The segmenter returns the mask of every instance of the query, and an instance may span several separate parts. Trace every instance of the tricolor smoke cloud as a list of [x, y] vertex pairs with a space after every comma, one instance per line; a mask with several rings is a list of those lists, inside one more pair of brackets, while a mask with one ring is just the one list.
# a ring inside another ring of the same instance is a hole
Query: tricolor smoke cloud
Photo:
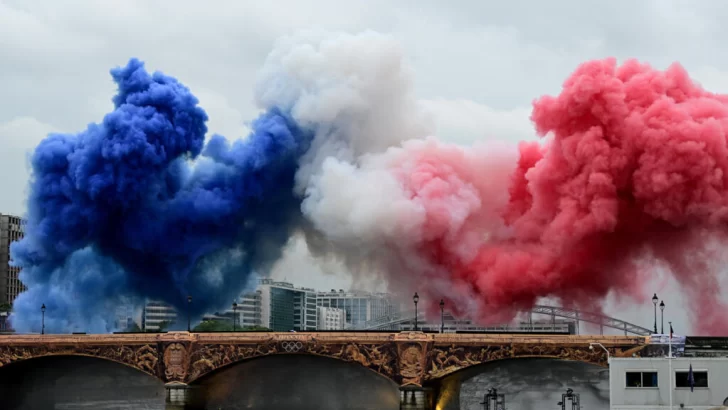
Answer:
[[232, 143], [217, 134], [205, 140], [207, 116], [190, 90], [173, 78], [160, 73], [149, 74], [137, 59], [111, 72], [118, 85], [114, 111], [76, 135], [49, 135], [34, 151], [26, 238], [12, 246], [13, 261], [23, 267], [22, 279], [29, 289], [16, 300], [12, 322], [19, 331], [39, 331], [38, 305], [47, 304], [47, 330], [109, 331], [109, 315], [120, 298], [160, 298], [186, 311], [186, 295], [194, 295], [193, 316], [223, 308], [246, 287], [254, 272], [265, 274], [293, 233], [302, 232], [315, 255], [340, 258], [357, 275], [384, 275], [392, 290], [416, 288], [437, 302], [443, 296], [471, 318], [504, 319], [534, 304], [539, 297], [559, 298], [563, 303], [595, 309], [611, 291], [628, 296], [640, 293], [639, 285], [661, 266], [669, 268], [688, 294], [702, 298], [692, 311], [699, 333], [728, 331], [718, 287], [716, 262], [726, 238], [728, 98], [704, 91], [677, 65], [662, 73], [632, 60], [619, 67], [613, 59], [586, 62], [565, 82], [561, 95], [536, 99], [532, 117], [537, 133], [551, 136], [542, 144], [523, 144], [516, 153], [487, 144], [469, 147], [444, 144], [432, 136], [434, 127], [415, 99], [401, 47], [391, 38], [373, 33], [334, 35], [312, 33], [283, 39], [265, 62], [254, 94], [263, 114], [253, 122], [250, 136]]

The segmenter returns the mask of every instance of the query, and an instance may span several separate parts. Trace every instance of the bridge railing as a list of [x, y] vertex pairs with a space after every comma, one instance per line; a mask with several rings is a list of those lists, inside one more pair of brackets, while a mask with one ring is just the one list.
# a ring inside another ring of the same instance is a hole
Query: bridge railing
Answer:
[[[601, 330], [605, 327], [623, 331], [625, 335], [632, 334], [634, 335], [645, 336], [652, 334], [652, 330], [619, 319], [596, 313], [590, 312], [586, 312], [568, 308], [542, 305], [537, 305], [529, 311], [529, 315], [536, 314], [547, 315], [551, 317], [555, 324], [555, 317], [570, 319], [574, 320], [578, 327], [579, 322], [584, 322], [599, 325]], [[358, 330], [396, 330], [395, 327], [405, 323], [414, 322], [415, 318], [415, 310], [402, 311], [398, 314], [392, 314], [362, 323], [354, 328]], [[423, 313], [419, 312], [418, 317], [418, 321], [422, 320]], [[448, 321], [447, 327], [452, 329], [452, 321]], [[424, 325], [425, 321], [420, 322]], [[455, 327], [459, 326], [456, 322]], [[492, 328], [502, 327], [496, 326]]]

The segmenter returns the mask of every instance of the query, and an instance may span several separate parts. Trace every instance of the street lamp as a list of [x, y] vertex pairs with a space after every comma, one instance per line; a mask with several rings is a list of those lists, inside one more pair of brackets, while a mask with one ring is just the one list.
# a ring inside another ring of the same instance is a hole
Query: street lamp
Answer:
[[590, 343], [589, 345], [589, 349], [592, 350], [593, 350], [595, 345], [600, 347], [606, 352], [608, 361], [609, 361], [610, 357], [610, 353], [606, 347], [600, 343]]
[[444, 305], [445, 307], [444, 299], [441, 299], [441, 301], [439, 305], [441, 309], [441, 333], [444, 333]]
[[503, 393], [498, 393], [496, 388], [490, 388], [485, 395], [484, 398], [483, 406], [484, 410], [505, 410], [505, 401]]
[[46, 310], [46, 308], [45, 304], [42, 304], [41, 308], [42, 318], [42, 326], [41, 333], [43, 336], [44, 332], [44, 314]]
[[[608, 365], [611, 366], [610, 359], [610, 353], [609, 351], [603, 344], [599, 343], [590, 343], [589, 346], [589, 350], [593, 350], [595, 345], [600, 347], [606, 352]], [[612, 402], [612, 389], [610, 389], [609, 394], [610, 406]], [[610, 384], [611, 382], [611, 377], [612, 373], [610, 367]]]
[[562, 410], [566, 410], [567, 401], [571, 401], [571, 407], [570, 405], [571, 410], [580, 410], [580, 405], [579, 394], [573, 393], [573, 390], [571, 388], [567, 388], [567, 392], [562, 394], [562, 400], [556, 404], [560, 406]]
[[653, 296], [652, 300], [654, 307], [654, 332], [656, 335], [657, 331], [656, 314], [656, 310], [657, 306], [658, 298], [655, 293]]
[[188, 306], [187, 310], [188, 322], [188, 332], [191, 332], [191, 323], [190, 310], [192, 299], [191, 295], [188, 295], [187, 298]]
[[232, 306], [233, 310], [233, 331], [237, 330], [236, 329], [236, 320], [237, 316], [236, 312], [237, 306], [238, 306], [236, 302], [233, 302]]
[[660, 302], [661, 316], [661, 334], [664, 334], [664, 313], [665, 307], [664, 300]]
[[415, 307], [415, 317], [414, 330], [417, 331], [418, 329], [418, 316], [417, 305], [419, 301], [419, 297], [417, 293], [417, 292], [414, 293], [413, 299]]

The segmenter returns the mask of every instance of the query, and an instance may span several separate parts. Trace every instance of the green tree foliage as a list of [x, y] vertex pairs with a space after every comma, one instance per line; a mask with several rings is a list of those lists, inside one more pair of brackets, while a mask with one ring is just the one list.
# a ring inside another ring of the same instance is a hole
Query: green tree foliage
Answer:
[[134, 322], [130, 326], [125, 329], [124, 332], [131, 332], [133, 333], [138, 332], [142, 332], [141, 328]]
[[[233, 331], [233, 325], [231, 321], [211, 320], [207, 320], [202, 322], [193, 329], [193, 331], [198, 332], [228, 332]], [[268, 328], [259, 326], [250, 326], [242, 327], [236, 326], [235, 331], [243, 332], [244, 331], [271, 331]]]
[[[165, 332], [172, 323], [173, 322], [168, 321], [167, 321], [160, 322], [158, 331], [152, 331], [155, 332]], [[148, 329], [147, 331], [149, 331]]]
[[260, 326], [247, 326], [242, 328], [242, 331], [272, 331], [269, 328]]
[[207, 320], [202, 322], [193, 328], [193, 331], [202, 332], [220, 332], [231, 331], [233, 330], [233, 326], [231, 322], [225, 321]]

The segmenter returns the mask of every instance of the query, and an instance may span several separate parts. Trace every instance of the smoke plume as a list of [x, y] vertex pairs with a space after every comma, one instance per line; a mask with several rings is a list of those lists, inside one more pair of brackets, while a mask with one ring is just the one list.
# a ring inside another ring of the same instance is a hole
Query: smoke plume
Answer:
[[[300, 201], [293, 192], [297, 161], [310, 145], [313, 134], [298, 127], [287, 114], [272, 107], [253, 122], [251, 135], [232, 144], [216, 134], [204, 145], [207, 116], [189, 90], [176, 80], [160, 73], [148, 74], [140, 61], [131, 60], [126, 67], [110, 71], [120, 90], [114, 98], [115, 109], [99, 124], [93, 124], [77, 135], [51, 134], [38, 146], [32, 158], [33, 174], [25, 239], [12, 245], [13, 261], [23, 267], [22, 279], [29, 289], [18, 297], [14, 306], [13, 325], [20, 331], [38, 330], [38, 311], [41, 304], [47, 305], [46, 322], [48, 332], [75, 328], [94, 332], [111, 330], [114, 308], [120, 297], [134, 295], [167, 301], [195, 317], [229, 303], [245, 287], [254, 269], [265, 270], [277, 257], [300, 218]], [[187, 296], [194, 298], [188, 307]]]
[[667, 268], [688, 294], [703, 301], [691, 307], [697, 331], [709, 334], [728, 330], [718, 286], [718, 267], [726, 239], [728, 97], [703, 91], [678, 64], [662, 72], [633, 60], [619, 66], [614, 59], [586, 62], [568, 78], [560, 94], [535, 100], [532, 117], [537, 134], [549, 137], [542, 143], [522, 144], [519, 148], [491, 143], [464, 146], [444, 143], [431, 136], [435, 127], [413, 93], [411, 74], [400, 46], [392, 38], [369, 32], [353, 35], [310, 32], [282, 39], [264, 63], [254, 94], [262, 113], [252, 124], [252, 134], [233, 143], [218, 135], [205, 139], [207, 116], [186, 86], [161, 73], [148, 74], [137, 59], [111, 72], [119, 88], [114, 111], [78, 135], [49, 135], [34, 152], [26, 237], [11, 249], [29, 289], [17, 299], [12, 323], [21, 331], [39, 330], [37, 309], [45, 302], [50, 330], [109, 330], [108, 310], [123, 297], [163, 299], [195, 317], [227, 306], [249, 283], [255, 273], [265, 275], [293, 233], [302, 232], [315, 256], [341, 259], [354, 275], [384, 278], [392, 291], [419, 292], [433, 310], [442, 297], [461, 314], [483, 321], [506, 320], [544, 296], [559, 299], [562, 304], [596, 310], [610, 293], [639, 299], [644, 293], [640, 285], [659, 269]]

